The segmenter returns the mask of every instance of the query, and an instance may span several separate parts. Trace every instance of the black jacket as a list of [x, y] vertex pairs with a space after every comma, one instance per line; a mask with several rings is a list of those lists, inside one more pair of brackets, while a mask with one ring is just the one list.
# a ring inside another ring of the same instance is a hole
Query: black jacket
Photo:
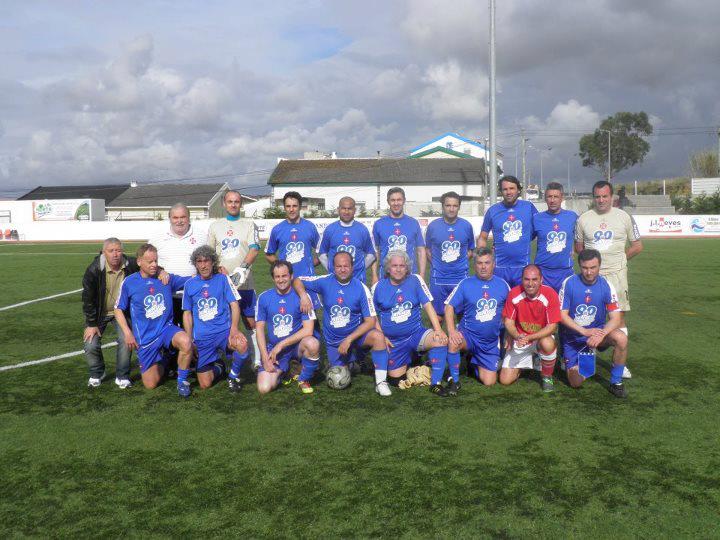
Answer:
[[[107, 312], [105, 304], [106, 272], [106, 257], [101, 252], [86, 269], [82, 282], [82, 301], [86, 327], [97, 327]], [[121, 270], [125, 278], [131, 274], [140, 271], [135, 258], [123, 255]]]

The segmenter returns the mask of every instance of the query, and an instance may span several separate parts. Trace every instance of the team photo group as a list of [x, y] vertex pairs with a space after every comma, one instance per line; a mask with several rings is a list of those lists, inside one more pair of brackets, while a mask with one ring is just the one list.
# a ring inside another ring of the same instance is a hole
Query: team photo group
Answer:
[[323, 348], [327, 356], [326, 383], [332, 389], [346, 389], [358, 373], [369, 372], [378, 396], [391, 396], [395, 387], [426, 386], [438, 397], [458, 396], [462, 358], [466, 359], [467, 375], [484, 385], [512, 385], [524, 371], [537, 372], [542, 392], [553, 392], [557, 362], [570, 387], [577, 388], [596, 373], [596, 352], [611, 349], [609, 392], [618, 399], [628, 397], [623, 380], [629, 378], [626, 312], [630, 310], [626, 262], [643, 250], [640, 235], [630, 215], [613, 205], [613, 185], [603, 180], [592, 186], [593, 207], [580, 215], [563, 208], [563, 185], [548, 183], [544, 193], [547, 210], [540, 213], [532, 203], [520, 198], [522, 186], [515, 176], [503, 176], [498, 185], [503, 199], [487, 209], [477, 238], [469, 221], [458, 216], [463, 198], [453, 191], [441, 195], [442, 216], [430, 222], [424, 234], [418, 221], [405, 214], [405, 192], [397, 187], [387, 192], [389, 213], [373, 223], [372, 231], [355, 219], [356, 203], [350, 196], [339, 199], [338, 220], [328, 225], [321, 236], [314, 223], [301, 217], [302, 195], [288, 191], [282, 200], [286, 218], [273, 227], [264, 250], [273, 287], [257, 293], [252, 268], [262, 248], [254, 221], [241, 217], [242, 197], [238, 191], [226, 191], [223, 202], [227, 217], [212, 222], [207, 232], [194, 229], [187, 206], [179, 202], [169, 210], [169, 230], [139, 246], [135, 258], [124, 253], [122, 241], [109, 237], [83, 276], [84, 348], [89, 370], [88, 387], [100, 387], [106, 375], [101, 339], [110, 324], [117, 330], [116, 385], [123, 390], [131, 386], [131, 356], [135, 350], [143, 384], [148, 390], [176, 377], [179, 396], [189, 398], [195, 385], [203, 390], [223, 381], [232, 393], [241, 391], [249, 366], [257, 373], [256, 388], [262, 395], [282, 386], [296, 386], [302, 394], [313, 394]]

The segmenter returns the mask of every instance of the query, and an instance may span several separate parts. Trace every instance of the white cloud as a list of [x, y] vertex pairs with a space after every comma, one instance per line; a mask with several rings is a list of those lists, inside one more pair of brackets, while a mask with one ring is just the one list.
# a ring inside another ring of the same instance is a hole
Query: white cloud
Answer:
[[487, 115], [488, 111], [487, 101], [488, 85], [486, 76], [481, 72], [463, 68], [457, 60], [452, 59], [440, 64], [435, 64], [428, 67], [423, 78], [426, 88], [416, 99], [417, 108], [423, 112], [429, 111], [431, 117], [436, 120], [456, 120], [475, 121], [484, 119]]

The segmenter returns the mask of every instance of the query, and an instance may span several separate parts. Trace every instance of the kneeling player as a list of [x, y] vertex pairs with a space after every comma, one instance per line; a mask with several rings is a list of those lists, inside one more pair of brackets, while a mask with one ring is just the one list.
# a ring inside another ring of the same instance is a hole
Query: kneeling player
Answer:
[[[271, 264], [270, 271], [275, 287], [264, 292], [259, 296], [256, 308], [257, 337], [262, 361], [258, 371], [257, 382], [258, 391], [262, 394], [266, 394], [278, 386], [282, 374], [288, 371], [291, 359], [300, 360], [302, 367], [298, 380], [298, 386], [303, 394], [313, 393], [313, 389], [310, 383], [319, 363], [319, 340], [313, 336], [314, 316], [312, 310], [307, 314], [300, 310], [300, 298], [291, 286], [293, 278], [292, 264], [286, 261], [276, 260]], [[265, 332], [267, 326], [267, 340]]]
[[[192, 343], [188, 334], [172, 323], [172, 294], [182, 289], [188, 278], [171, 275], [169, 283], [163, 284], [158, 277], [159, 270], [157, 250], [152, 244], [143, 244], [137, 250], [137, 260], [140, 271], [128, 276], [122, 283], [118, 299], [115, 305], [115, 317], [123, 332], [127, 346], [132, 349], [137, 349], [143, 385], [150, 390], [157, 387], [165, 373], [165, 365], [164, 352], [172, 347], [178, 350], [178, 375], [177, 384], [178, 392], [181, 397], [189, 397], [191, 393], [190, 385], [187, 380], [192, 352]], [[134, 332], [130, 328], [124, 310], [129, 310]]]
[[[413, 356], [425, 351], [429, 351], [431, 374], [430, 391], [442, 397], [449, 395], [457, 395], [458, 387], [453, 381], [447, 389], [440, 384], [446, 367], [447, 347], [447, 337], [443, 331], [432, 304], [433, 299], [423, 279], [418, 274], [410, 274], [410, 259], [405, 251], [390, 251], [386, 256], [383, 263], [385, 277], [376, 283], [373, 288], [373, 300], [378, 313], [379, 326], [384, 334], [389, 351], [388, 373], [391, 384], [396, 385], [404, 378]], [[432, 331], [424, 327], [421, 320], [421, 307], [425, 310], [433, 327]]]
[[[475, 249], [474, 258], [475, 275], [461, 281], [446, 300], [445, 317], [449, 340], [448, 351], [448, 362], [452, 378], [455, 382], [459, 381], [460, 351], [467, 350], [471, 355], [470, 366], [476, 379], [489, 387], [497, 382], [497, 371], [500, 358], [500, 348], [499, 339], [501, 327], [501, 313], [509, 291], [509, 286], [503, 279], [493, 275], [494, 259], [492, 250], [483, 247]], [[462, 317], [456, 328], [455, 313], [462, 312]]]
[[533, 369], [533, 354], [537, 352], [541, 358], [542, 368], [542, 388], [544, 392], [552, 392], [554, 388], [553, 374], [556, 358], [556, 348], [554, 333], [560, 320], [560, 309], [558, 295], [551, 287], [542, 284], [542, 275], [537, 265], [529, 264], [522, 271], [522, 284], [511, 289], [502, 312], [508, 344], [508, 350], [503, 362], [500, 374], [500, 383], [504, 385], [512, 384], [518, 379], [521, 369]]
[[333, 274], [321, 276], [295, 278], [293, 284], [302, 301], [303, 312], [309, 313], [312, 309], [312, 304], [305, 290], [319, 293], [323, 306], [323, 329], [330, 367], [341, 366], [347, 367], [350, 362], [357, 362], [366, 349], [370, 348], [375, 371], [375, 390], [381, 396], [388, 396], [392, 394], [386, 379], [389, 359], [383, 332], [376, 328], [376, 316], [370, 292], [364, 284], [353, 277], [353, 257], [349, 252], [339, 251], [333, 257]]
[[[594, 374], [594, 355], [596, 349], [603, 350], [613, 346], [613, 364], [611, 369], [610, 392], [618, 398], [627, 398], [627, 392], [622, 382], [622, 376], [626, 361], [628, 340], [626, 334], [619, 329], [623, 321], [614, 287], [600, 274], [601, 254], [595, 249], [584, 249], [577, 255], [581, 273], [565, 279], [560, 294], [562, 324], [561, 335], [568, 379], [571, 386], [577, 388], [582, 385], [586, 377]], [[580, 359], [589, 359], [590, 367], [580, 366]]]
[[[182, 304], [183, 310], [183, 324], [186, 332], [192, 336], [198, 353], [197, 368], [197, 380], [202, 389], [209, 388], [225, 374], [225, 364], [219, 357], [220, 353], [232, 353], [234, 361], [242, 363], [248, 358], [246, 337], [239, 331], [240, 310], [238, 303], [240, 296], [227, 275], [219, 274], [218, 256], [210, 246], [204, 245], [195, 249], [191, 255], [190, 260], [198, 273], [185, 284]], [[229, 388], [233, 389], [234, 381], [232, 376]]]

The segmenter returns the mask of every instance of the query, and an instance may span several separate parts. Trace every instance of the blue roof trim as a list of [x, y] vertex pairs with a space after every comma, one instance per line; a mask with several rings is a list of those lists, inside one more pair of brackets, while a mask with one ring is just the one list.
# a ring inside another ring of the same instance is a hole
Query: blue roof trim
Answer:
[[418, 150], [424, 147], [434, 143], [448, 136], [456, 138], [466, 143], [471, 144], [484, 150], [487, 151], [487, 148], [481, 144], [461, 136], [459, 134], [451, 132], [447, 132], [410, 150], [410, 153], [416, 152]]

